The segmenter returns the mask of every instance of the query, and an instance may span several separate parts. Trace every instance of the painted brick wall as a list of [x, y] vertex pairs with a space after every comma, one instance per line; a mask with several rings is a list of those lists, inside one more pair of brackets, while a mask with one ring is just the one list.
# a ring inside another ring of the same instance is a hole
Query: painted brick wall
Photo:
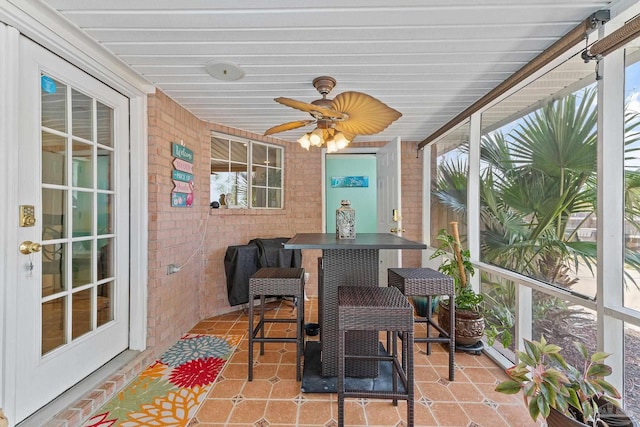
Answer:
[[[319, 150], [306, 151], [295, 144], [199, 120], [160, 91], [149, 98], [149, 286], [148, 290], [149, 308], [148, 330], [150, 346], [166, 347], [201, 319], [237, 309], [228, 305], [223, 259], [227, 246], [245, 244], [253, 238], [286, 237], [301, 232], [322, 232], [322, 208], [321, 155]], [[283, 210], [245, 210], [209, 209], [210, 134], [211, 130], [254, 140], [285, 146], [285, 205]], [[421, 240], [421, 195], [422, 159], [416, 158], [415, 143], [403, 142], [402, 155], [403, 226], [406, 230], [405, 237], [414, 240]], [[194, 151], [195, 203], [192, 208], [170, 208], [172, 159], [170, 143], [183, 141], [186, 147]], [[309, 294], [317, 294], [317, 257], [321, 255], [321, 251], [304, 251], [303, 266], [312, 276], [307, 290]], [[404, 266], [420, 266], [420, 251], [404, 251]], [[177, 274], [167, 275], [167, 264], [182, 265], [189, 261]], [[356, 143], [354, 147], [379, 146], [385, 143]]]

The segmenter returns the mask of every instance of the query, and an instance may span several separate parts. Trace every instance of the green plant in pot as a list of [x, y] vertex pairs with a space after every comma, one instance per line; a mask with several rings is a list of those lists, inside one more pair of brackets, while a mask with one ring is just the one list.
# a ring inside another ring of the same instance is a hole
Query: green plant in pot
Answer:
[[620, 398], [620, 394], [616, 388], [603, 378], [612, 373], [611, 367], [603, 362], [610, 354], [599, 352], [589, 355], [585, 345], [579, 342], [573, 343], [583, 360], [578, 367], [568, 364], [560, 353], [562, 348], [554, 344], [548, 343], [543, 336], [539, 341], [524, 340], [524, 351], [516, 351], [519, 363], [505, 371], [510, 378], [496, 386], [496, 391], [508, 394], [515, 394], [522, 392], [531, 417], [535, 421], [541, 416], [545, 418], [549, 427], [591, 426], [596, 427], [616, 426], [621, 427], [637, 425], [626, 416], [615, 400]]
[[[481, 305], [483, 301], [483, 296], [472, 289], [467, 279], [476, 272], [470, 260], [470, 251], [461, 249], [457, 222], [451, 222], [452, 234], [443, 229], [440, 230], [437, 238], [439, 245], [435, 252], [431, 255], [430, 260], [442, 256], [443, 260], [438, 268], [440, 272], [453, 278], [455, 287], [455, 327], [456, 344], [462, 346], [468, 346], [476, 344], [484, 334], [485, 326], [484, 317], [481, 310]], [[441, 299], [438, 305], [438, 323], [446, 330], [450, 330], [449, 319], [449, 299]]]

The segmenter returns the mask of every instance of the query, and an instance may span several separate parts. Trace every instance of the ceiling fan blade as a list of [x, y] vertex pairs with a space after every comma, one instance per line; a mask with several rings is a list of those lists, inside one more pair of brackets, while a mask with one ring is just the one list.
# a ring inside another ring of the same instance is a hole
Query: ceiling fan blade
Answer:
[[345, 137], [345, 138], [351, 142], [354, 140], [357, 135], [358, 134], [352, 133], [350, 133], [346, 131], [341, 131]]
[[348, 115], [348, 119], [343, 121], [339, 121], [335, 123], [335, 128], [343, 132], [347, 132], [355, 134], [370, 135], [378, 133], [385, 129], [393, 122], [402, 116], [401, 113], [385, 104], [372, 96], [358, 92], [343, 92], [335, 97], [332, 102], [332, 107], [336, 110]]
[[316, 113], [322, 116], [322, 118], [341, 118], [344, 116], [341, 112], [332, 110], [332, 109], [321, 107], [317, 105], [283, 97], [273, 99], [277, 102], [290, 107], [303, 111], [310, 113]]
[[296, 121], [290, 122], [275, 126], [270, 128], [264, 132], [264, 136], [299, 128], [307, 125], [316, 122], [315, 120], [300, 120]]

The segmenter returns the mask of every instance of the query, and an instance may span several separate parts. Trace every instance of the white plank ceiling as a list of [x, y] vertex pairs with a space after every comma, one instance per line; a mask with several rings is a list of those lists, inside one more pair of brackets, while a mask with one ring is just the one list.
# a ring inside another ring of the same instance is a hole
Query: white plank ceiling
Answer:
[[[607, 8], [611, 2], [602, 0], [347, 0], [306, 1], [298, 0], [39, 0], [55, 9], [148, 80], [201, 119], [261, 134], [270, 127], [281, 123], [310, 118], [306, 113], [275, 103], [272, 98], [282, 96], [308, 102], [320, 97], [310, 82], [316, 77], [329, 74], [338, 81], [330, 97], [344, 91], [359, 91], [374, 96], [404, 115], [379, 135], [357, 137], [355, 141], [386, 140], [399, 135], [404, 141], [421, 141], [529, 61], [595, 11]], [[204, 65], [212, 61], [226, 61], [239, 65], [247, 75], [236, 81], [217, 80], [206, 73]], [[570, 69], [564, 78], [558, 78], [538, 92], [528, 94], [528, 103], [533, 103], [576, 79]], [[309, 127], [274, 135], [293, 142]]]

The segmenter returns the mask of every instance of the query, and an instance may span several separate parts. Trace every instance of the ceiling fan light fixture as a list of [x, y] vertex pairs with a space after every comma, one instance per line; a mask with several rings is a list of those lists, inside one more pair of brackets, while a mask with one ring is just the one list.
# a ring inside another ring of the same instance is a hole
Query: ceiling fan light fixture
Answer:
[[332, 139], [327, 142], [327, 153], [331, 153], [339, 151], [336, 143], [335, 140]]
[[336, 146], [338, 150], [343, 149], [348, 145], [350, 141], [346, 138], [342, 132], [338, 132], [333, 136], [333, 141], [335, 141]]
[[301, 145], [302, 148], [307, 149], [308, 151], [311, 145], [308, 132], [305, 134], [296, 141]]
[[309, 134], [309, 138], [311, 145], [316, 146], [321, 146], [324, 140], [323, 136], [323, 132], [322, 129], [317, 128]]

